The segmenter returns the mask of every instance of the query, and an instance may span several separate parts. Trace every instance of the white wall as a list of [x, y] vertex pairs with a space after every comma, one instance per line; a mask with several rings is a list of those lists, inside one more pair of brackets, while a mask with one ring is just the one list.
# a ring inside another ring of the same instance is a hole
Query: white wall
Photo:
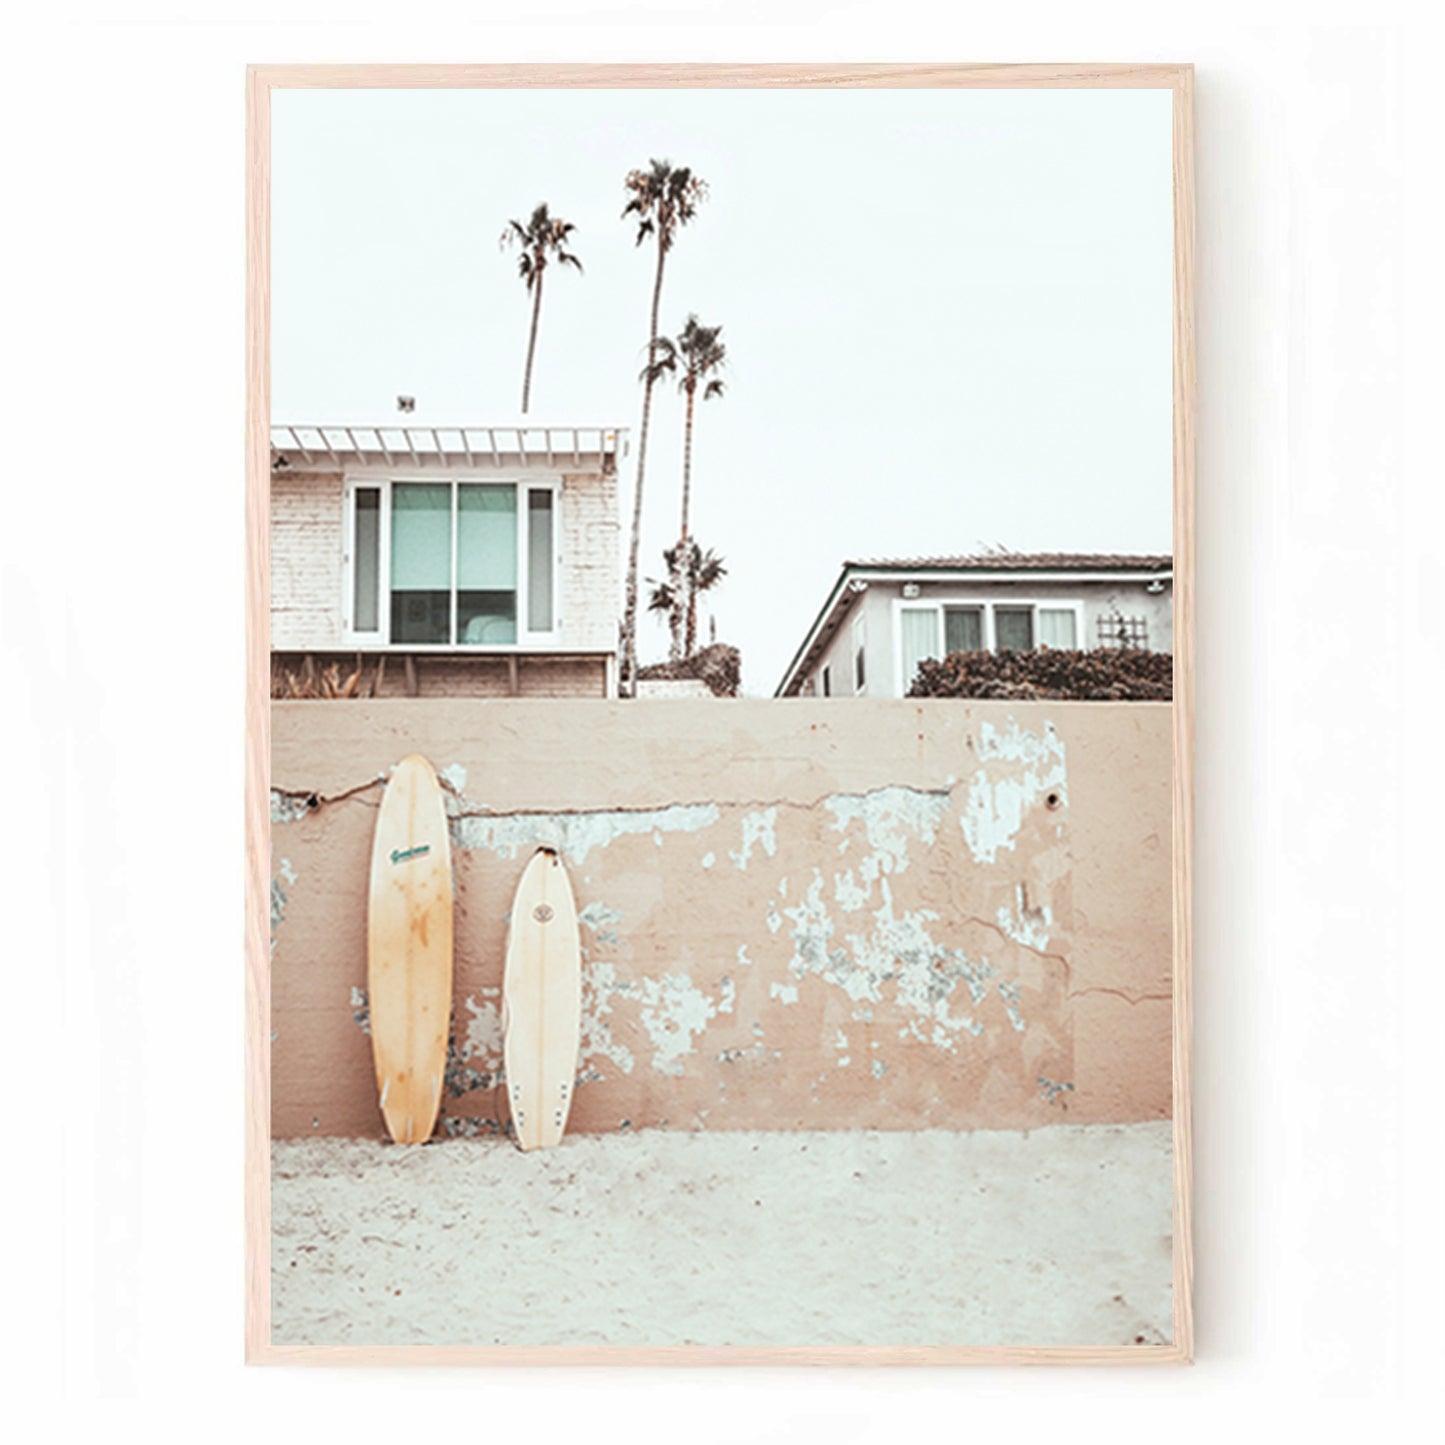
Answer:
[[[185, 1440], [212, 1421], [237, 1439], [316, 1439], [364, 1421], [370, 1433], [483, 1431], [493, 1439], [860, 1441], [1056, 1437], [1070, 1442], [1421, 1439], [1438, 1427], [1442, 1339], [1439, 1128], [1438, 807], [1436, 555], [1442, 524], [1436, 428], [1441, 379], [1438, 33], [1391, 37], [1395, 4], [1037, 4], [1017, 11], [932, 4], [637, 3], [536, 8], [221, 0], [202, 17], [160, 4], [72, 7], [84, 26], [31, 30], [45, 10], [26, 11], [4, 97], [12, 190], [29, 220], [8, 230], [12, 354], [25, 358], [10, 478], [54, 478], [59, 441], [88, 462], [63, 469], [68, 485], [9, 488], [0, 580], [11, 789], [1, 875], [11, 887], [11, 1079], [29, 1080], [28, 1102], [11, 1116], [8, 1159], [18, 1172], [10, 1265], [12, 1408], [45, 1411], [40, 1433]], [[567, 1374], [244, 1372], [241, 1360], [242, 220], [241, 63], [246, 60], [556, 57], [594, 58], [1192, 57], [1199, 71], [1200, 527], [1196, 1127], [1200, 1363], [1188, 1372]], [[139, 621], [164, 630], [169, 667], [141, 663], [130, 632]]]

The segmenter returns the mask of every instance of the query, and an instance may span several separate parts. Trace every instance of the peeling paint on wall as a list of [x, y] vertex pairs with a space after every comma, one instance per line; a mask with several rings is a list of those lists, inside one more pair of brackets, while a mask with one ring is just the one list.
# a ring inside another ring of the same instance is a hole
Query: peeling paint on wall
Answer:
[[484, 995], [489, 994], [479, 1005], [471, 994], [463, 1001], [467, 1011], [466, 1030], [461, 1049], [463, 1059], [468, 1062], [479, 1062], [489, 1072], [499, 1071], [502, 1065], [504, 1042], [501, 1009], [497, 999], [501, 990], [493, 988], [483, 990]]
[[724, 977], [721, 981], [719, 996], [715, 999], [700, 989], [685, 974], [673, 973], [658, 979], [640, 978], [632, 990], [641, 1000], [640, 1019], [653, 1045], [653, 1067], [658, 1072], [675, 1076], [682, 1074], [684, 1057], [693, 1052], [695, 1038], [703, 1033], [713, 1017], [733, 1012], [736, 991], [731, 979]]
[[352, 1022], [364, 1033], [370, 1037], [369, 1006], [369, 999], [366, 991], [356, 986], [352, 986], [350, 990], [350, 1003]]
[[281, 825], [293, 823], [301, 818], [305, 817], [310, 810], [303, 798], [273, 790], [270, 794], [270, 820], [273, 825]]
[[279, 878], [273, 878], [270, 885], [270, 949], [273, 959], [275, 954], [277, 930], [284, 919], [287, 895]]
[[776, 828], [778, 810], [775, 806], [758, 811], [746, 813], [741, 820], [741, 844], [738, 850], [728, 852], [738, 869], [745, 870], [752, 855], [755, 845], [770, 857], [777, 855]]
[[624, 1074], [632, 1074], [635, 1061], [632, 1051], [612, 1037], [610, 1019], [615, 998], [629, 989], [621, 980], [613, 964], [604, 962], [585, 963], [582, 972], [581, 1043], [580, 1058], [584, 1065], [588, 1060], [603, 1059], [611, 1063]]
[[1013, 850], [1025, 817], [1050, 794], [1056, 795], [1060, 805], [1067, 801], [1067, 775], [1064, 744], [1050, 722], [1037, 733], [1022, 728], [1011, 717], [1001, 731], [988, 721], [981, 725], [977, 750], [980, 766], [969, 783], [967, 799], [959, 822], [975, 862], [994, 863], [1001, 849]]
[[[910, 839], [917, 838], [926, 845], [932, 844], [951, 801], [948, 790], [921, 790], [890, 785], [864, 794], [839, 794], [825, 800], [825, 806], [834, 815], [834, 830], [845, 834], [852, 823], [863, 823], [868, 844], [876, 856], [876, 867], [885, 872], [902, 872], [908, 865], [907, 849]], [[847, 845], [846, 837], [840, 851]]]
[[289, 859], [283, 857], [279, 862], [278, 875], [271, 880], [270, 889], [270, 954], [274, 958], [277, 940], [277, 931], [284, 920], [288, 899], [286, 888], [294, 885], [298, 876]]
[[1005, 1006], [1012, 1026], [1017, 1032], [1023, 1032], [1026, 1026], [1021, 1011], [1021, 985], [1016, 981], [1010, 983], [1000, 982], [998, 986], [998, 992], [1005, 1002]]
[[1040, 951], [1047, 949], [1054, 920], [1051, 908], [1045, 903], [1037, 907], [1030, 906], [1028, 887], [1021, 883], [1016, 886], [1014, 907], [1001, 906], [997, 911], [998, 928], [1005, 936], [1027, 947]]
[[618, 934], [613, 925], [621, 921], [622, 915], [620, 911], [594, 901], [579, 910], [578, 917], [580, 924], [593, 932], [596, 943], [600, 945], [614, 945], [618, 943]]
[[[507, 732], [526, 746], [501, 769], [460, 707], [455, 732], [443, 731], [436, 700], [425, 702], [426, 736], [447, 766], [457, 902], [456, 1006], [443, 1127], [462, 1136], [505, 1128], [505, 1104], [479, 1092], [500, 1078], [500, 989], [507, 909], [520, 865], [538, 845], [558, 848], [571, 867], [584, 945], [576, 1128], [792, 1127], [805, 1099], [808, 1120], [861, 1120], [869, 1127], [1032, 1127], [1071, 1100], [1071, 1118], [1121, 1106], [1096, 1081], [1120, 1051], [1076, 1057], [1075, 1018], [1118, 1031], [1113, 997], [1130, 1013], [1128, 1045], [1162, 1061], [1158, 1096], [1168, 1108], [1167, 1012], [1130, 1008], [1136, 998], [1168, 997], [1168, 984], [1135, 963], [1113, 974], [1120, 937], [1131, 958], [1150, 957], [1127, 931], [1128, 908], [1156, 908], [1155, 956], [1168, 960], [1167, 851], [1144, 841], [1169, 835], [1169, 792], [1143, 764], [1118, 778], [1123, 710], [1077, 706], [1054, 722], [1043, 704], [939, 706], [926, 738], [910, 707], [858, 711], [867, 738], [823, 708], [800, 744], [796, 709], [744, 703], [726, 713], [697, 710], [704, 769], [676, 745], [675, 724], [641, 708], [594, 706], [586, 715], [606, 768], [578, 755], [572, 705], [507, 704], [524, 719]], [[365, 891], [374, 806], [330, 806], [385, 772], [407, 702], [389, 701], [383, 727], [362, 702], [346, 709], [281, 709], [296, 734], [275, 744], [278, 830], [304, 817], [304, 828], [275, 834], [275, 1005], [278, 1132], [306, 1132], [319, 1104], [328, 1130], [376, 1129], [370, 1061], [353, 1032], [367, 1027], [366, 992], [351, 985], [365, 956]], [[1081, 969], [1075, 930], [1080, 824], [1089, 838], [1118, 840], [1108, 871], [1087, 875], [1094, 915], [1109, 932], [1109, 960]], [[1169, 756], [1167, 711], [1128, 714], [1127, 737], [1149, 736], [1156, 758]], [[458, 794], [468, 778], [488, 778], [486, 808]], [[1069, 819], [1064, 739], [1077, 803], [1088, 812]], [[1130, 882], [1143, 868], [1156, 872], [1146, 891]], [[1110, 733], [1093, 721], [1113, 713], [1121, 719]]]
[[715, 824], [720, 818], [718, 806], [710, 804], [673, 805], [659, 810], [538, 813], [520, 813], [500, 815], [464, 814], [453, 821], [453, 842], [458, 849], [486, 849], [506, 859], [517, 859], [523, 851], [543, 846], [554, 848], [574, 863], [582, 864], [594, 848], [604, 849], [621, 837], [655, 834], [692, 833]]

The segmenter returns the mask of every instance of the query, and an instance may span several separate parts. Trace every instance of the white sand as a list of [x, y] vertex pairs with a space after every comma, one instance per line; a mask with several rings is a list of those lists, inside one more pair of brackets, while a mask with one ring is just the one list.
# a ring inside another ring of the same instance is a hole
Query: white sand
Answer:
[[981, 1133], [648, 1133], [570, 1137], [556, 1150], [524, 1155], [502, 1140], [461, 1140], [410, 1148], [333, 1139], [273, 1144], [273, 1341], [278, 1344], [1006, 1344], [1108, 1345], [1167, 1341], [1170, 1331], [1171, 1170], [1169, 1125], [1161, 1123]]

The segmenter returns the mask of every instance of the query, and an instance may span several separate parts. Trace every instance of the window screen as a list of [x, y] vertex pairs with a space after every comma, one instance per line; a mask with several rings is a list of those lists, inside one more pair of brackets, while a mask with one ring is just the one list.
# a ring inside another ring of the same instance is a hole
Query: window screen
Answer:
[[978, 608], [951, 608], [945, 610], [944, 619], [945, 641], [945, 652], [975, 651], [983, 648], [982, 610]]
[[1029, 650], [1034, 646], [1032, 609], [1027, 607], [1000, 607], [995, 610], [995, 639], [997, 648], [1001, 650]]

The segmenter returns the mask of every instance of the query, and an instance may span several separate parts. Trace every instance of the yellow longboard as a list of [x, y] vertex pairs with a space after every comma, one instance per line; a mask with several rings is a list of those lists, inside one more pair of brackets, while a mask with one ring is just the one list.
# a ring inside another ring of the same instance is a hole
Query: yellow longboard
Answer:
[[371, 863], [368, 923], [368, 987], [371, 1037], [380, 1108], [393, 1141], [419, 1144], [431, 1136], [439, 1110], [447, 1053], [453, 970], [453, 891], [448, 828], [441, 790], [432, 767], [422, 756], [411, 755], [398, 764], [385, 791], [377, 821]]
[[504, 1050], [507, 1090], [516, 1140], [524, 1151], [553, 1146], [561, 1141], [572, 1100], [580, 1043], [581, 1001], [581, 962], [579, 929], [574, 897], [566, 869], [555, 851], [540, 848], [525, 868], [514, 899], [509, 928], [504, 977]]

